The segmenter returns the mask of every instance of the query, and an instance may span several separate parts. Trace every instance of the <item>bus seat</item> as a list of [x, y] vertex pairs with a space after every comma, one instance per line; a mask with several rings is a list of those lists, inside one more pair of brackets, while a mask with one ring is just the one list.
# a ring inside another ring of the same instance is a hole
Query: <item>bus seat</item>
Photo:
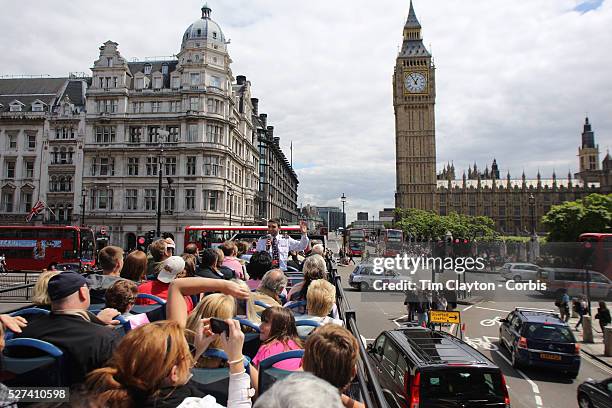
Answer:
[[[229, 367], [223, 367], [221, 368], [194, 368], [190, 371], [194, 376], [190, 379], [199, 389], [205, 392], [224, 397], [216, 401], [219, 403], [224, 403], [223, 399], [227, 400], [229, 381]], [[214, 358], [218, 358], [227, 361], [228, 357], [224, 351], [219, 349], [208, 349], [204, 354], [205, 357]], [[249, 370], [250, 358], [245, 356], [244, 365], [248, 373]]]
[[[6, 342], [4, 351], [2, 357], [2, 366], [0, 372], [0, 381], [8, 386], [61, 386], [65, 385], [62, 373], [62, 368], [63, 352], [57, 347], [47, 342], [36, 339], [26, 338], [10, 339]], [[28, 356], [33, 353], [34, 356]]]
[[320, 323], [316, 321], [305, 319], [301, 320], [296, 320], [296, 327], [300, 338], [305, 341], [312, 331], [319, 327]]
[[243, 354], [251, 359], [256, 355], [259, 348], [261, 344], [260, 335], [260, 329], [258, 325], [248, 320], [244, 319], [234, 319], [239, 321], [241, 325], [243, 332], [245, 332], [245, 336], [242, 350]]
[[265, 359], [259, 363], [258, 391], [260, 396], [264, 392], [275, 382], [284, 378], [295, 371], [285, 370], [273, 367], [274, 364], [289, 359], [302, 358], [304, 354], [304, 350], [293, 350], [274, 355]]
[[136, 314], [143, 313], [147, 313], [151, 322], [166, 319], [166, 306], [165, 308], [166, 301], [154, 295], [142, 293], [137, 294], [137, 299], [147, 299], [156, 303], [152, 305], [135, 305], [131, 311], [132, 313]]
[[305, 314], [306, 312], [306, 301], [304, 300], [300, 300], [302, 301], [288, 302], [288, 303], [283, 306], [293, 311], [294, 314]]

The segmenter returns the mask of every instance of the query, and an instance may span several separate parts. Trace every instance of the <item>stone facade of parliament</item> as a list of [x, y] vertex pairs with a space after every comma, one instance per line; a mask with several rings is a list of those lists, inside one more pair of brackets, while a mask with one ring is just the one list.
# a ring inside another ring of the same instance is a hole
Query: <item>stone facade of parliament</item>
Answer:
[[585, 119], [581, 144], [578, 150], [580, 172], [558, 178], [554, 171], [551, 178], [542, 178], [539, 171], [535, 179], [528, 179], [523, 172], [520, 179], [513, 179], [509, 173], [501, 176], [495, 158], [490, 169], [479, 170], [476, 164], [457, 180], [454, 164], [447, 164], [440, 173], [436, 173], [435, 124], [434, 108], [435, 102], [435, 68], [431, 55], [422, 42], [421, 27], [411, 2], [408, 16], [403, 32], [403, 44], [397, 57], [393, 79], [394, 103], [396, 131], [396, 187], [395, 202], [397, 208], [415, 208], [435, 211], [444, 216], [453, 212], [474, 216], [489, 216], [495, 221], [497, 229], [502, 233], [519, 234], [528, 232], [535, 221], [537, 232], [545, 229], [541, 222], [541, 217], [548, 212], [552, 205], [581, 198], [592, 193], [612, 193], [612, 159], [608, 153], [600, 166], [599, 151], [589, 119]]

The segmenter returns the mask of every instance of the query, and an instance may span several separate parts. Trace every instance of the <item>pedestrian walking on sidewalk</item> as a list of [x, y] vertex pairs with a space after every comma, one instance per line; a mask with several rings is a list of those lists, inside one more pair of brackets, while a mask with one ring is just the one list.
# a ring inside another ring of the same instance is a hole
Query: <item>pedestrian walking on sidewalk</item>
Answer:
[[567, 293], [567, 289], [563, 288], [561, 290], [559, 298], [555, 302], [555, 306], [559, 307], [560, 318], [565, 322], [569, 321], [570, 313], [570, 299]]
[[581, 296], [575, 299], [574, 302], [574, 309], [579, 316], [579, 319], [575, 326], [575, 330], [578, 330], [579, 326], [582, 324], [584, 315], [588, 313], [588, 305], [585, 298], [581, 294]]
[[605, 326], [611, 323], [612, 321], [610, 311], [607, 307], [605, 301], [599, 301], [599, 306], [596, 314], [594, 319], [598, 319], [602, 333], [604, 333], [605, 329]]

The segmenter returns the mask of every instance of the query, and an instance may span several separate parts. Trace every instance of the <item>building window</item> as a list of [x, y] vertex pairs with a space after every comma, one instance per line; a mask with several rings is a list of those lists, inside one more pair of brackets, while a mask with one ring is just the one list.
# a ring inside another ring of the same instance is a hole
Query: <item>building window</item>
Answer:
[[7, 137], [8, 142], [7, 145], [8, 149], [12, 150], [16, 150], [17, 148], [17, 136], [14, 134], [8, 134]]
[[35, 103], [37, 104], [32, 104], [32, 111], [35, 112], [42, 112], [43, 110], [43, 105], [39, 103]]
[[200, 74], [198, 73], [191, 73], [190, 76], [190, 82], [191, 86], [198, 86], [200, 83]]
[[209, 176], [218, 176], [222, 174], [222, 167], [220, 158], [217, 156], [203, 156], [204, 164], [204, 175]]
[[167, 130], [169, 133], [168, 138], [168, 142], [172, 143], [179, 142], [180, 136], [180, 130], [179, 126], [169, 126], [168, 125]]
[[116, 134], [115, 133], [115, 126], [95, 126], [96, 143], [114, 143]]
[[100, 158], [99, 161], [99, 175], [102, 176], [113, 176], [114, 174], [114, 158]]
[[197, 97], [190, 97], [190, 110], [194, 111], [198, 111], [199, 109], [199, 98]]
[[146, 64], [144, 67], [144, 74], [147, 75], [151, 74], [151, 72], [152, 66], [150, 64]]
[[36, 135], [28, 134], [27, 137], [28, 146], [28, 150], [35, 150], [36, 146]]
[[135, 157], [132, 157], [128, 158], [128, 175], [131, 176], [138, 176], [139, 164], [139, 158]]
[[127, 210], [136, 210], [138, 209], [137, 204], [137, 189], [126, 189], [126, 206]]
[[198, 125], [196, 124], [189, 124], [188, 131], [188, 142], [193, 142], [198, 141], [197, 132], [198, 134]]
[[504, 206], [499, 206], [498, 211], [498, 215], [501, 217], [505, 217], [506, 215], [506, 207]]
[[176, 175], [176, 170], [177, 158], [175, 157], [167, 157], [165, 158], [164, 167], [164, 173], [167, 177], [168, 176]]
[[129, 142], [132, 143], [139, 143], [141, 140], [142, 132], [142, 128], [140, 127], [130, 127], [129, 134]]
[[160, 127], [158, 126], [148, 126], [148, 137], [147, 142], [150, 143], [158, 143], [159, 139], [159, 131]]
[[113, 190], [109, 189], [103, 189], [99, 190], [92, 190], [92, 201], [93, 209], [108, 210], [106, 209], [113, 210]]
[[158, 158], [156, 157], [147, 157], [146, 170], [147, 177], [148, 176], [156, 176], [158, 171]]
[[9, 213], [13, 212], [13, 199], [14, 195], [13, 191], [6, 191], [2, 193], [2, 207], [3, 211]]
[[156, 211], [157, 207], [157, 190], [155, 189], [145, 189], [145, 210], [150, 211]]
[[219, 191], [214, 191], [204, 190], [204, 206], [203, 210], [213, 211], [214, 212], [218, 211], [219, 195]]
[[189, 156], [187, 157], [186, 166], [186, 175], [189, 176], [195, 176], [196, 174], [196, 157], [194, 156]]
[[193, 189], [186, 189], [185, 192], [185, 210], [187, 211], [191, 210], [195, 210], [195, 190]]
[[153, 101], [155, 102], [151, 102], [151, 111], [154, 113], [158, 113], [160, 110], [161, 102], [159, 101]]
[[213, 98], [208, 98], [207, 103], [208, 112], [221, 114], [223, 113], [224, 105], [223, 101], [218, 100]]
[[175, 190], [173, 189], [164, 189], [164, 194], [163, 198], [164, 204], [164, 210], [167, 211], [174, 211], [175, 209]]
[[32, 200], [33, 194], [30, 192], [22, 192], [22, 212], [26, 212], [26, 213], [30, 211], [32, 207]]
[[181, 108], [181, 101], [171, 101], [170, 104], [170, 112], [180, 112]]
[[25, 166], [24, 164], [25, 170], [25, 178], [33, 178], [34, 174], [34, 162], [32, 161], [25, 161]]
[[113, 67], [113, 58], [111, 57], [107, 57], [107, 67]]
[[22, 104], [18, 103], [14, 103], [16, 104], [10, 104], [10, 111], [13, 112], [21, 112], [22, 110]]
[[6, 171], [5, 169], [6, 178], [13, 179], [15, 178], [15, 162], [13, 161], [7, 161], [5, 167]]
[[167, 75], [168, 73], [168, 66], [167, 64], [163, 64], [162, 67], [162, 75]]
[[132, 105], [132, 109], [133, 113], [144, 113], [144, 102], [133, 102]]
[[222, 127], [218, 125], [209, 125], [211, 124], [207, 125], [207, 139], [206, 141], [210, 143], [216, 143], [221, 144], [222, 142]]
[[214, 87], [221, 88], [221, 82], [220, 78], [216, 76], [212, 76], [211, 79], [211, 86]]

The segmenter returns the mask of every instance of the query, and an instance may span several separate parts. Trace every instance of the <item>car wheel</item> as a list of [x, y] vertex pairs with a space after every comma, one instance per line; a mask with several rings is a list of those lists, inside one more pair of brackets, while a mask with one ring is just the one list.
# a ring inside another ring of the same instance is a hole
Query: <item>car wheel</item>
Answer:
[[519, 275], [515, 275], [513, 278], [514, 281], [517, 282], [521, 282], [521, 276]]
[[578, 403], [580, 408], [593, 408], [593, 406], [588, 396], [584, 393], [580, 393], [578, 397]]
[[512, 367], [516, 369], [520, 368], [520, 364], [515, 351], [511, 351], [511, 359]]
[[361, 282], [360, 285], [360, 290], [363, 292], [367, 291], [369, 289], [369, 285], [365, 282]]

